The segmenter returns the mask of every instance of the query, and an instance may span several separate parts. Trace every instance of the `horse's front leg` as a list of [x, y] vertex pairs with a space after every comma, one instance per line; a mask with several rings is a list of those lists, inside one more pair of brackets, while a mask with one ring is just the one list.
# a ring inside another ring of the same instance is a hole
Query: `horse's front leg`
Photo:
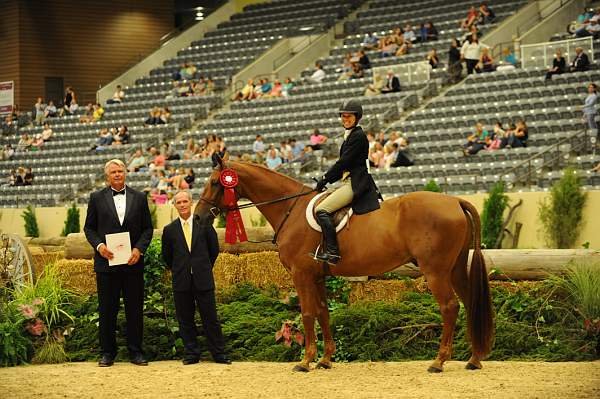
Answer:
[[317, 289], [315, 276], [311, 275], [307, 270], [293, 271], [293, 280], [300, 302], [303, 323], [305, 334], [305, 354], [303, 360], [293, 368], [294, 371], [308, 372], [310, 369], [310, 363], [314, 360], [317, 351], [315, 329], [315, 319], [319, 312], [318, 301], [319, 303], [319, 293]]
[[327, 292], [324, 280], [318, 282], [318, 289], [320, 294], [318, 303], [319, 307], [318, 320], [322, 330], [324, 345], [324, 354], [318, 363], [316, 368], [330, 369], [332, 366], [332, 357], [335, 352], [336, 348], [335, 342], [332, 336], [329, 321], [329, 313], [327, 299]]

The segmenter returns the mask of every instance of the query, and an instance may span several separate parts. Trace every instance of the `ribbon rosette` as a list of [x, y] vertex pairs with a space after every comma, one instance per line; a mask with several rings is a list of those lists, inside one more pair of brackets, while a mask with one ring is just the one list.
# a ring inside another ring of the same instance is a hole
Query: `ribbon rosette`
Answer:
[[238, 238], [240, 242], [248, 241], [240, 212], [237, 208], [237, 201], [236, 194], [234, 189], [237, 185], [239, 180], [237, 173], [231, 169], [224, 169], [221, 173], [220, 178], [220, 182], [224, 189], [224, 197], [223, 201], [225, 206], [230, 209], [227, 211], [226, 223], [225, 242], [229, 244], [235, 244]]

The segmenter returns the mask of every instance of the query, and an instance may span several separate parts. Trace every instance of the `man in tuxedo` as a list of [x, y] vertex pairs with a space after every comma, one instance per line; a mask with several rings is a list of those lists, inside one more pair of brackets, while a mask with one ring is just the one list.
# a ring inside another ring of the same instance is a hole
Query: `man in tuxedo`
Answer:
[[184, 365], [199, 363], [200, 349], [197, 342], [197, 330], [194, 320], [196, 306], [198, 307], [210, 351], [215, 362], [223, 364], [232, 364], [224, 351], [224, 340], [217, 314], [215, 296], [215, 287], [212, 269], [219, 253], [219, 246], [216, 232], [211, 225], [202, 224], [191, 214], [192, 202], [191, 194], [187, 191], [180, 191], [172, 198], [179, 217], [163, 228], [162, 241], [162, 254], [168, 268], [172, 269], [172, 279], [176, 312], [179, 325], [179, 332], [184, 343], [185, 353], [183, 361]]
[[[125, 185], [126, 167], [122, 160], [114, 159], [107, 162], [104, 169], [108, 187], [91, 194], [88, 206], [84, 230], [88, 242], [95, 248], [94, 267], [97, 282], [99, 319], [99, 337], [102, 354], [98, 366], [107, 367], [113, 365], [117, 350], [115, 334], [121, 294], [123, 298], [127, 323], [127, 344], [131, 362], [137, 365], [148, 365], [142, 351], [144, 286], [143, 269], [143, 255], [152, 238], [153, 228], [147, 200], [144, 194]], [[113, 259], [114, 253], [106, 246], [106, 234], [128, 232], [131, 245], [131, 255], [126, 263], [117, 265], [109, 266], [109, 260]]]
[[387, 79], [385, 85], [381, 88], [381, 93], [385, 94], [389, 93], [400, 92], [401, 90], [399, 78], [395, 76], [392, 70], [389, 70], [387, 74]]

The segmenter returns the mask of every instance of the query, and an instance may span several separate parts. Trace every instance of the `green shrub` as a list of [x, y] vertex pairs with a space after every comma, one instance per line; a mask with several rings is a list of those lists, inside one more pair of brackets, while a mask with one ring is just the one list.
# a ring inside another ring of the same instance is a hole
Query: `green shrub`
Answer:
[[442, 191], [441, 187], [433, 180], [431, 180], [424, 186], [423, 191], [425, 191], [436, 192], [441, 193]]
[[65, 220], [64, 227], [61, 233], [61, 236], [66, 236], [71, 233], [78, 233], [81, 231], [80, 224], [80, 213], [75, 203], [74, 202], [67, 212], [67, 219]]
[[561, 280], [561, 285], [567, 292], [576, 312], [580, 314], [584, 322], [584, 326], [588, 329], [597, 329], [596, 333], [600, 334], [600, 262], [593, 262], [589, 261], [571, 264], [565, 276]]
[[483, 211], [481, 217], [481, 224], [482, 244], [487, 248], [496, 248], [496, 242], [502, 233], [503, 217], [504, 212], [508, 204], [509, 199], [504, 192], [505, 187], [504, 182], [500, 181], [493, 186], [484, 202]]
[[153, 225], [156, 229], [158, 225], [157, 220], [157, 206], [154, 202], [150, 201], [148, 201], [148, 203], [151, 219], [152, 227]]
[[21, 215], [24, 220], [25, 224], [24, 226], [27, 237], [39, 237], [39, 230], [35, 213], [35, 209], [30, 205], [28, 205]]
[[583, 210], [586, 203], [587, 194], [582, 191], [582, 185], [581, 180], [576, 174], [575, 170], [571, 168], [564, 169], [564, 176], [554, 184], [551, 189], [550, 199], [542, 201], [539, 208], [539, 216], [542, 223], [544, 235], [548, 245], [554, 248], [570, 248], [574, 246], [578, 238], [582, 226]]
[[9, 321], [0, 322], [0, 367], [13, 366], [25, 363], [27, 363], [31, 349], [31, 341], [26, 337], [26, 333], [21, 323], [16, 323]]

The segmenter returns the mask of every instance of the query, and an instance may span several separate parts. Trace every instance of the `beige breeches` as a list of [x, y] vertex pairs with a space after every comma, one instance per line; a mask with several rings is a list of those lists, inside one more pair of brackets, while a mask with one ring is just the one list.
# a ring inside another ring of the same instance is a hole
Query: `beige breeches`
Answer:
[[351, 204], [353, 197], [353, 193], [349, 177], [348, 179], [344, 180], [342, 185], [338, 188], [317, 206], [315, 209], [316, 212], [322, 211], [326, 211], [328, 213], [332, 213], [346, 206]]

